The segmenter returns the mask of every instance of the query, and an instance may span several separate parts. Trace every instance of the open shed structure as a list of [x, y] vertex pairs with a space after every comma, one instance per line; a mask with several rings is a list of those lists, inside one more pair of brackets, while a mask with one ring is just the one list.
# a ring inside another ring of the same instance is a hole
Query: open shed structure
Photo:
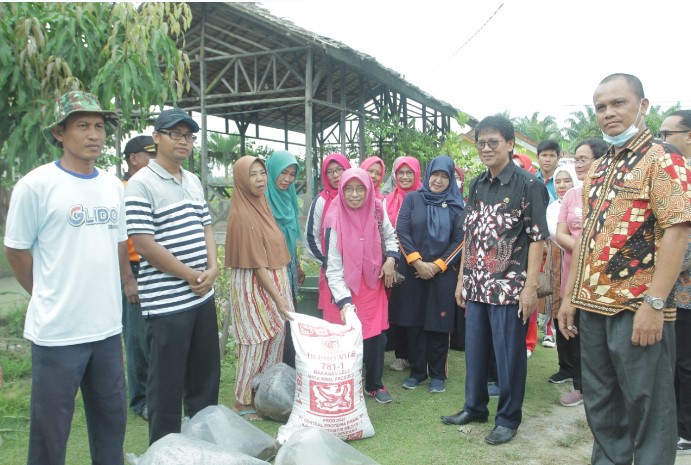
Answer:
[[[441, 137], [459, 111], [451, 105], [436, 99], [406, 81], [396, 72], [384, 67], [373, 58], [338, 42], [303, 29], [286, 20], [276, 17], [254, 3], [189, 3], [194, 18], [180, 45], [191, 58], [191, 90], [179, 102], [179, 107], [202, 114], [202, 155], [204, 163], [207, 152], [206, 133], [207, 115], [225, 119], [225, 132], [229, 133], [232, 120], [241, 134], [243, 150], [248, 128], [254, 127], [258, 139], [260, 126], [283, 130], [286, 149], [289, 131], [304, 134], [306, 172], [309, 180], [325, 144], [339, 145], [345, 154], [347, 146], [357, 146], [361, 160], [365, 155], [365, 120], [369, 117], [396, 116], [404, 125], [415, 119], [416, 127]], [[307, 195], [312, 195], [312, 182], [307, 182]], [[206, 183], [206, 163], [203, 164], [202, 180]]]

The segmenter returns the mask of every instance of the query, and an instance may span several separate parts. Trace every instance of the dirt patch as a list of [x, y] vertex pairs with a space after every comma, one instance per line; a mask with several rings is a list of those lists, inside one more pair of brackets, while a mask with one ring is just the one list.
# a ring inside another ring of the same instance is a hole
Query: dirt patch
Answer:
[[[548, 414], [541, 415], [523, 420], [516, 436], [507, 446], [497, 446], [497, 450], [520, 459], [521, 465], [552, 465], [556, 463], [563, 465], [589, 465], [593, 439], [585, 417], [583, 406], [573, 407], [554, 406]], [[487, 425], [470, 424], [458, 428], [459, 433], [464, 436], [476, 437], [476, 441], [484, 441], [484, 437], [487, 433]]]

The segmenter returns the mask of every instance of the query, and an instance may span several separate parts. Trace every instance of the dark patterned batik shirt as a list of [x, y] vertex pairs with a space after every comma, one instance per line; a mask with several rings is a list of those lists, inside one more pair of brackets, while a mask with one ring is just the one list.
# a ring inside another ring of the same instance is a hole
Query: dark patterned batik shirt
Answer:
[[[688, 190], [691, 173], [674, 146], [652, 138], [647, 130], [630, 142], [627, 147], [615, 156], [613, 148], [602, 158], [593, 163], [583, 184], [583, 232], [578, 257], [578, 265], [572, 302], [577, 308], [605, 315], [614, 315], [623, 310], [635, 311], [642, 302], [655, 270], [657, 253], [665, 228], [673, 225], [691, 221], [691, 195]], [[671, 293], [665, 306], [665, 320], [670, 321], [675, 319], [675, 301]]]
[[546, 209], [549, 202], [549, 195], [543, 183], [527, 171], [518, 167], [510, 161], [497, 177], [492, 179], [488, 170], [472, 181], [466, 207], [463, 276], [463, 295], [465, 300], [497, 305], [508, 305], [517, 304], [526, 279], [529, 243], [545, 239], [549, 235], [546, 220]]

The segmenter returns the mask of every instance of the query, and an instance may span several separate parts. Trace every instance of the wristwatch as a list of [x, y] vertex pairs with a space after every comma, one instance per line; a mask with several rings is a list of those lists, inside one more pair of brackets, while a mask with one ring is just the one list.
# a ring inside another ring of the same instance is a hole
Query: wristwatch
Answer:
[[658, 311], [660, 311], [664, 309], [665, 305], [665, 301], [661, 298], [653, 297], [649, 295], [645, 295], [644, 297], [644, 301], [648, 303], [654, 309]]

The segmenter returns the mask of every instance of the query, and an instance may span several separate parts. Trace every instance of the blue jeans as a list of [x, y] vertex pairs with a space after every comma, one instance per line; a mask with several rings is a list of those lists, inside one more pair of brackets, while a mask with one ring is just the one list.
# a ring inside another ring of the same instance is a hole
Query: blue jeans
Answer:
[[32, 343], [32, 381], [28, 465], [64, 465], [67, 444], [74, 412], [77, 390], [81, 389], [86, 417], [92, 463], [100, 465], [122, 465], [124, 461], [123, 447], [127, 413], [122, 352], [120, 334], [101, 341], [65, 346], [40, 346]]

